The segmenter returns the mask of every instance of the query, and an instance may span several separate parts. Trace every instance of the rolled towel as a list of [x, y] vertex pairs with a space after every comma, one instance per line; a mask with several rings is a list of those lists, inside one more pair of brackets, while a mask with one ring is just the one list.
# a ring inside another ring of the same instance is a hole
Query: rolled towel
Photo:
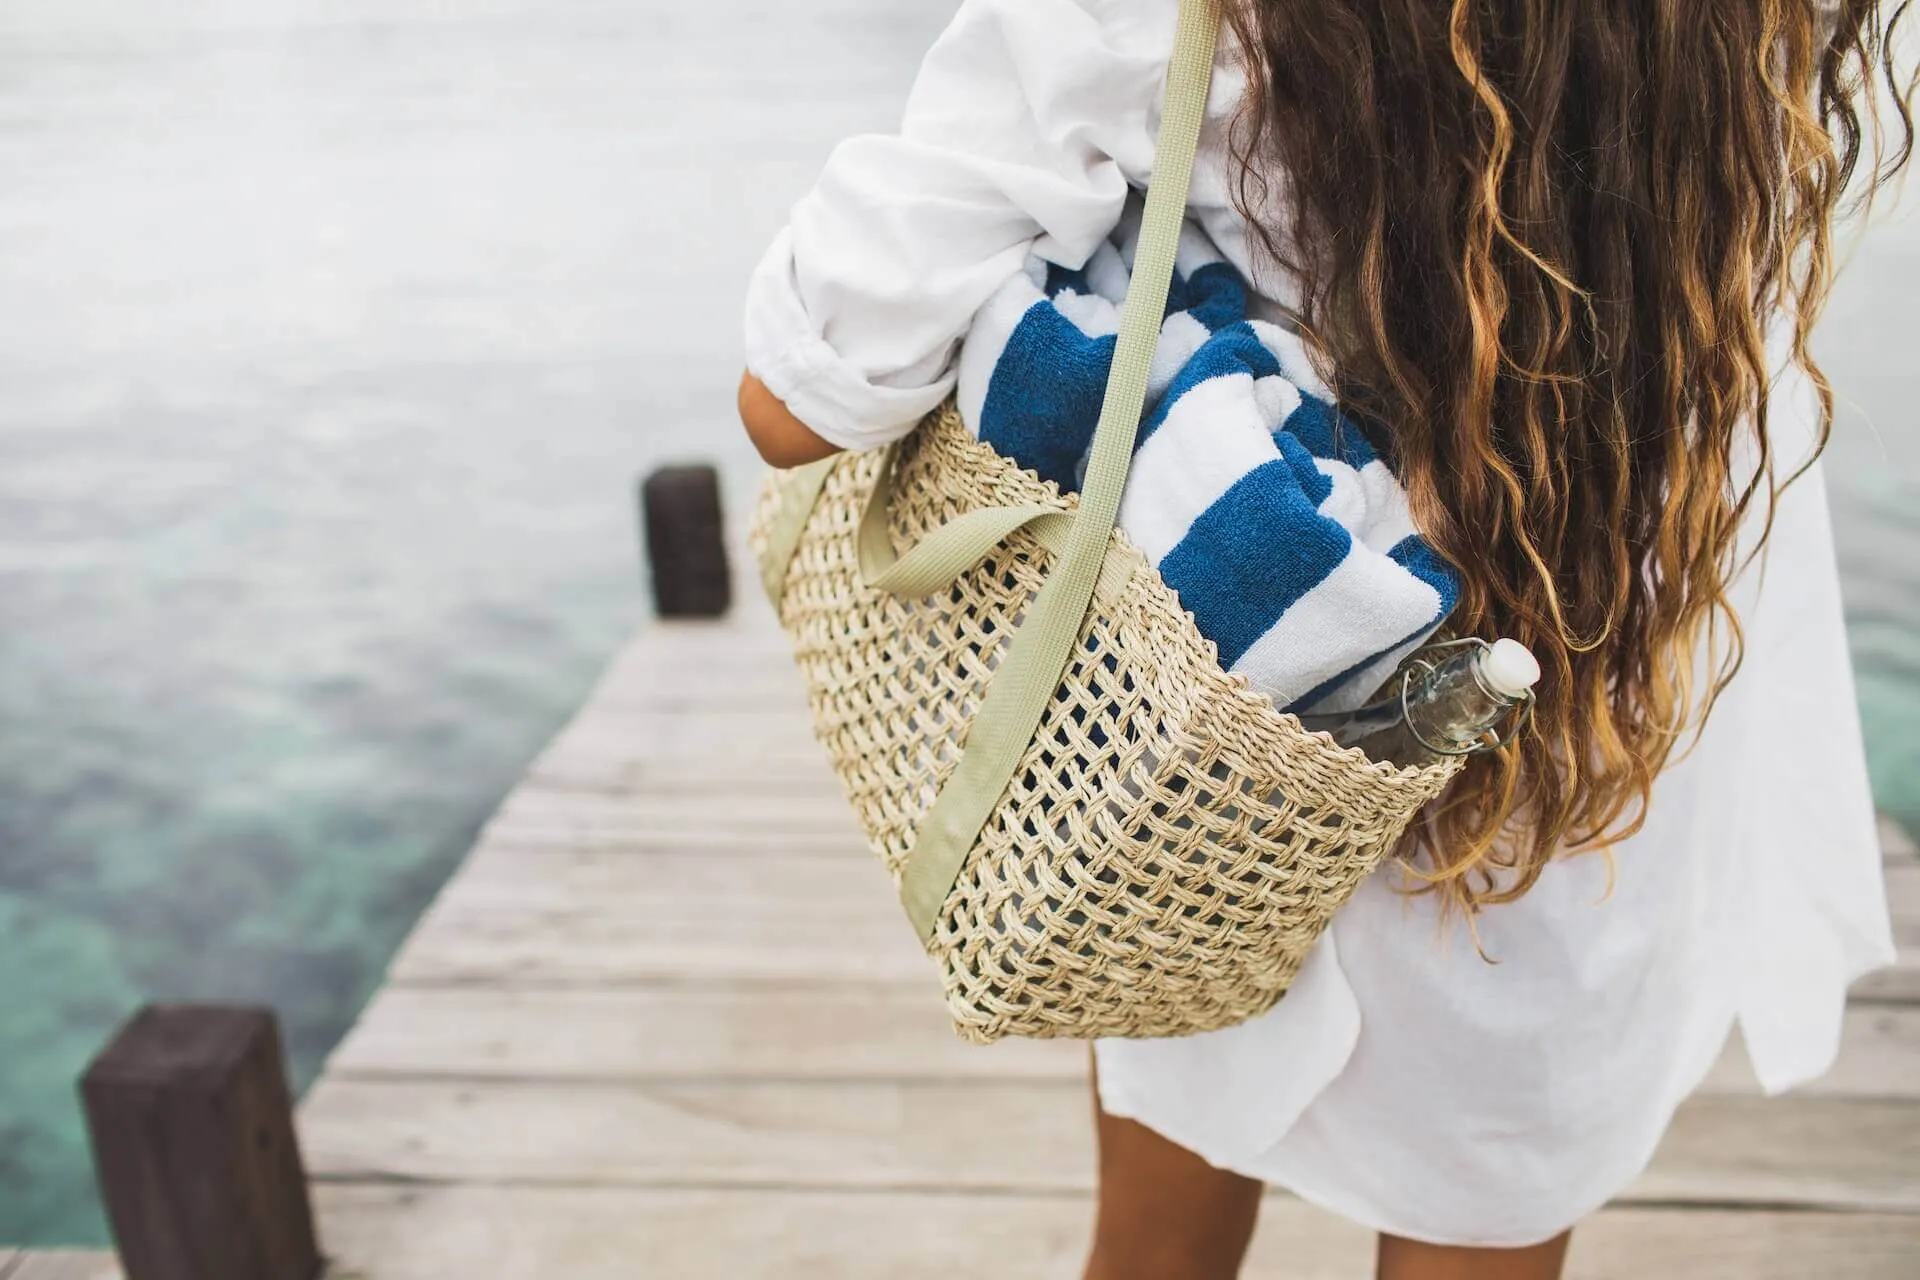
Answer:
[[[1293, 332], [1249, 315], [1250, 288], [1196, 226], [1184, 229], [1118, 526], [1165, 578], [1225, 666], [1287, 711], [1328, 712], [1358, 707], [1439, 626], [1458, 599], [1458, 578], [1417, 534], [1401, 486], [1358, 427], [1340, 415]], [[1034, 257], [979, 310], [960, 352], [957, 393], [961, 415], [974, 436], [1070, 492], [1082, 479], [1113, 356], [1138, 223], [1137, 204], [1110, 241], [1077, 270]]]

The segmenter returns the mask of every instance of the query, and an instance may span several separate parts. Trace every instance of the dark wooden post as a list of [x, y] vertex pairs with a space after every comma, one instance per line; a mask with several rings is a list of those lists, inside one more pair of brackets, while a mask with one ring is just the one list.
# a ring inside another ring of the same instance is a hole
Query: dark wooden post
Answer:
[[102, 1197], [128, 1280], [314, 1280], [321, 1270], [276, 1019], [268, 1008], [151, 1004], [135, 1014], [85, 1071], [80, 1085]]
[[662, 618], [723, 616], [731, 604], [731, 594], [718, 475], [713, 466], [670, 466], [651, 473], [641, 486], [645, 538], [656, 610]]

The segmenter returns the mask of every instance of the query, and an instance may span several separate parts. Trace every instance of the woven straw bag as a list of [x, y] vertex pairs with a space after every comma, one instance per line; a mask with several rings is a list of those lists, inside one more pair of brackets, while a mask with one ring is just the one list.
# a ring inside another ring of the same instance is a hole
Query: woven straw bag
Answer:
[[1143, 231], [1107, 394], [1081, 495], [1070, 497], [973, 438], [948, 405], [896, 445], [771, 475], [755, 512], [751, 543], [808, 687], [816, 732], [944, 982], [950, 1014], [963, 1038], [1169, 1036], [1229, 1027], [1273, 1006], [1332, 916], [1459, 765], [1398, 770], [1332, 744], [1224, 670], [1177, 597], [1114, 526], [1162, 315], [1213, 58], [1217, 19], [1212, 0], [1183, 0]]

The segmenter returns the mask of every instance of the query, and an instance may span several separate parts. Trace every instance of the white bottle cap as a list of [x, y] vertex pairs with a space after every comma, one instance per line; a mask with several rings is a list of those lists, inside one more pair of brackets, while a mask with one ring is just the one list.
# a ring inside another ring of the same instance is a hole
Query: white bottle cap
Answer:
[[1541, 671], [1538, 661], [1526, 646], [1510, 638], [1497, 639], [1483, 654], [1479, 667], [1480, 676], [1491, 692], [1507, 698], [1516, 699], [1524, 696], [1539, 680]]

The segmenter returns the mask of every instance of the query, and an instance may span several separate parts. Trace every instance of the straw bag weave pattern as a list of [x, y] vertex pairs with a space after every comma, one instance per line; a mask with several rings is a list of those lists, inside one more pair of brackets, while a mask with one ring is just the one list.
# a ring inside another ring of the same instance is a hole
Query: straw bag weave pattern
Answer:
[[751, 543], [808, 687], [815, 727], [871, 844], [894, 877], [907, 913], [942, 973], [950, 1014], [962, 1037], [1156, 1037], [1217, 1030], [1266, 1011], [1280, 998], [1334, 913], [1459, 765], [1397, 770], [1312, 733], [1229, 673], [1161, 577], [1113, 526], [1142, 413], [1212, 69], [1218, 15], [1211, 0], [1182, 0], [1150, 190], [1103, 408], [1079, 496], [1072, 498], [973, 438], [950, 405], [930, 416], [899, 444], [772, 475], [754, 515]]
[[[1107, 595], [1087, 617], [1065, 676], [1007, 790], [962, 867], [929, 940], [956, 1029], [964, 1038], [1166, 1036], [1223, 1028], [1267, 1010], [1279, 999], [1333, 913], [1391, 849], [1417, 810], [1442, 789], [1456, 765], [1399, 771], [1306, 730], [1219, 666], [1214, 649], [1143, 557], [1114, 532]], [[792, 555], [778, 608], [808, 687], [816, 732], [873, 847], [897, 882], [903, 877], [922, 820], [962, 751], [968, 727], [1020, 616], [1048, 574], [1052, 555], [1033, 535], [1018, 532], [942, 594], [904, 600], [863, 583], [856, 542], [862, 515], [887, 456], [881, 451], [843, 457], [833, 466]], [[910, 546], [969, 509], [1039, 502], [1070, 512], [1074, 500], [971, 437], [951, 405], [924, 421], [897, 451], [887, 529], [896, 546]], [[752, 524], [755, 552], [762, 552], [792, 473], [772, 475]]]

